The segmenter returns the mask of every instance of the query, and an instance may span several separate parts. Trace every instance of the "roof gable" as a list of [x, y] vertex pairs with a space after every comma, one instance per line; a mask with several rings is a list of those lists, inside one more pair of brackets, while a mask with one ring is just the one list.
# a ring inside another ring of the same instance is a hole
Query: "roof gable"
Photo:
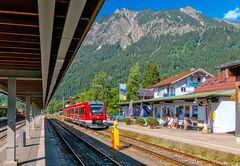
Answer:
[[236, 80], [235, 76], [232, 76], [226, 77], [225, 71], [224, 70], [220, 72], [215, 76], [210, 78], [203, 83], [195, 89], [196, 94], [198, 92], [217, 91], [220, 90], [234, 89], [235, 87], [235, 80]]
[[153, 87], [160, 87], [174, 83], [185, 78], [190, 75], [200, 71], [205, 73], [211, 76], [213, 76], [213, 75], [206, 71], [202, 69], [194, 69], [192, 70], [178, 74], [174, 76], [172, 76], [154, 85]]

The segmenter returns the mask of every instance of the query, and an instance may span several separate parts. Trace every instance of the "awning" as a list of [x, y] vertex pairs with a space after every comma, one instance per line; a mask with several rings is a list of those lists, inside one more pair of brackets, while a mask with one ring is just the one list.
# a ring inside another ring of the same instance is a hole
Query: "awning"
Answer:
[[[235, 90], [223, 90], [221, 91], [214, 91], [208, 92], [196, 93], [184, 95], [168, 97], [159, 98], [144, 100], [133, 101], [134, 104], [140, 104], [141, 102], [146, 103], [163, 102], [167, 101], [182, 100], [190, 100], [190, 99], [194, 100], [196, 98], [202, 98], [215, 97], [228, 96], [232, 96], [230, 95], [235, 94]], [[129, 105], [130, 102], [123, 102], [125, 103], [121, 103], [118, 105]]]

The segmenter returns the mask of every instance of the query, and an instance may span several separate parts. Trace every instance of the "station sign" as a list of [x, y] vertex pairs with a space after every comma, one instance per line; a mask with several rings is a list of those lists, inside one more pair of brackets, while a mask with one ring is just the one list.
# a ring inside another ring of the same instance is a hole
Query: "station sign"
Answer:
[[119, 100], [126, 100], [126, 84], [119, 84]]

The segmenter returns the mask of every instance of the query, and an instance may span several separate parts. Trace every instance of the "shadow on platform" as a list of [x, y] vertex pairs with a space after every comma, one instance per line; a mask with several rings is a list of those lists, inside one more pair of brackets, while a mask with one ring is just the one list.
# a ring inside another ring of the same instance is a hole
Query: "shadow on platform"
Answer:
[[46, 157], [42, 157], [34, 159], [33, 159], [22, 162], [18, 163], [18, 165], [29, 164], [27, 163], [35, 162], [40, 160], [44, 160], [45, 158]]

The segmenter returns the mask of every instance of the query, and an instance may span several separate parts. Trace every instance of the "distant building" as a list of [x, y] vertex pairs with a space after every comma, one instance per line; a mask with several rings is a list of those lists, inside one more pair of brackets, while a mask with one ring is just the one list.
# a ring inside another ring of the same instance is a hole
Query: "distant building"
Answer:
[[[236, 114], [235, 113], [236, 109], [235, 100], [228, 96], [218, 96], [216, 101], [211, 101], [210, 108], [211, 108], [211, 112], [214, 116], [214, 117], [210, 119], [214, 120], [210, 123], [212, 123], [213, 132], [218, 133], [235, 131], [235, 118]], [[233, 90], [232, 95], [233, 96], [235, 96], [235, 91], [234, 93], [236, 79], [235, 76], [231, 76], [230, 77], [228, 68], [221, 68], [218, 74], [215, 76], [207, 80], [198, 87], [195, 90], [196, 93], [208, 92]], [[211, 118], [209, 116], [213, 116], [209, 114], [208, 118]]]
[[197, 87], [207, 80], [209, 78], [213, 76], [213, 75], [206, 71], [202, 69], [192, 69], [192, 70], [170, 77], [158, 83], [153, 86], [154, 90], [154, 98], [158, 98], [175, 96], [188, 94], [193, 93], [194, 93], [196, 87]]
[[139, 88], [137, 91], [139, 98], [140, 99], [150, 99], [154, 97], [154, 88]]
[[[166, 115], [178, 115], [180, 123], [185, 117], [189, 118], [193, 121], [196, 121], [197, 125], [202, 125], [197, 122], [203, 122], [203, 125], [208, 127], [209, 132], [220, 133], [232, 132], [235, 131], [236, 108], [235, 99], [235, 82], [236, 78], [234, 76], [230, 75], [228, 69], [222, 67], [219, 72], [216, 76], [213, 76], [207, 72], [201, 69], [197, 69], [187, 72], [178, 75], [165, 80], [159, 83], [157, 88], [164, 88], [175, 87], [175, 95], [167, 95], [160, 97], [151, 99], [135, 101], [133, 103], [135, 110], [139, 110], [141, 104], [150, 107], [149, 115], [158, 118], [161, 122]], [[194, 90], [194, 93], [187, 92], [190, 94], [180, 92], [178, 94], [178, 89], [182, 87], [188, 88], [188, 84], [198, 84], [196, 83], [188, 83], [191, 82], [195, 82], [199, 76], [199, 86], [193, 86]], [[126, 113], [128, 111], [128, 107], [129, 103], [122, 103], [123, 109]], [[167, 94], [172, 94], [170, 93], [164, 93]], [[204, 79], [209, 78], [206, 80]]]

